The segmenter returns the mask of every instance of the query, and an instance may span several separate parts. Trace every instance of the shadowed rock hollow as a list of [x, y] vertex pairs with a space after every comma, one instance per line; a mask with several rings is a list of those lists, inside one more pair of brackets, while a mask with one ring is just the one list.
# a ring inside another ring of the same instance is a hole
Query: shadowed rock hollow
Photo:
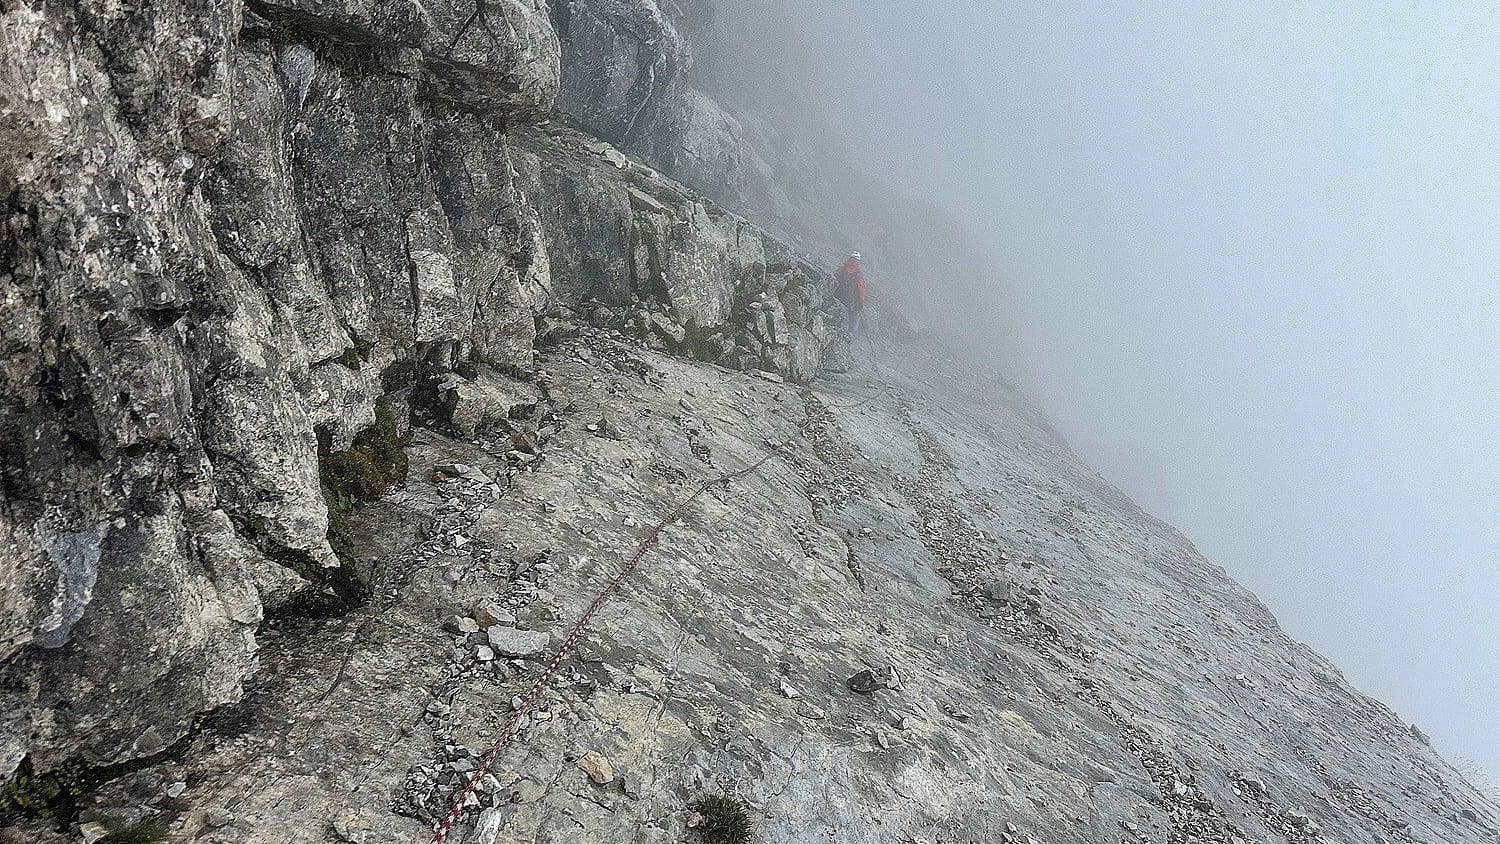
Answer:
[[1332, 665], [1282, 634], [1266, 610], [1179, 537], [1090, 473], [1002, 381], [954, 361], [892, 316], [855, 358], [824, 268], [844, 245], [817, 198], [839, 190], [750, 115], [735, 116], [695, 83], [693, 47], [712, 43], [708, 5], [584, 0], [430, 3], [294, 0], [206, 6], [15, 3], [1, 10], [0, 177], [7, 209], [0, 226], [0, 775], [6, 841], [95, 840], [117, 828], [190, 842], [422, 841], [574, 619], [648, 530], [698, 484], [778, 451], [759, 473], [711, 489], [682, 513], [551, 683], [463, 816], [478, 841], [672, 841], [688, 839], [686, 806], [707, 792], [741, 797], [764, 841], [1494, 842], [1500, 816], [1386, 708], [1350, 689]]

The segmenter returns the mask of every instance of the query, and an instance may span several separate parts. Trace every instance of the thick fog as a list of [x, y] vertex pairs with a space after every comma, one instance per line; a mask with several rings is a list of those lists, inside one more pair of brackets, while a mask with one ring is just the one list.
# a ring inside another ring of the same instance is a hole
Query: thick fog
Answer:
[[[786, 0], [800, 50], [811, 56], [806, 82], [855, 162], [901, 191], [950, 208], [1001, 262], [989, 272], [1008, 293], [971, 304], [1000, 333], [1020, 332], [1024, 361], [1010, 361], [1085, 459], [1260, 594], [1291, 633], [1327, 653], [1353, 681], [1429, 731], [1443, 751], [1500, 773], [1500, 419], [1500, 15], [1491, 4], [1252, 3], [1149, 2], [1069, 4], [985, 0]], [[755, 43], [776, 0], [748, 0], [723, 10], [725, 29], [744, 31], [749, 54], [786, 47]]]

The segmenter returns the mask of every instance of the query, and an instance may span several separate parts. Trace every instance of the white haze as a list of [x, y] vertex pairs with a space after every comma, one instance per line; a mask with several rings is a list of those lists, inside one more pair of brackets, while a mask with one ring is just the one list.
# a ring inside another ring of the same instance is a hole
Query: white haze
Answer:
[[[1028, 385], [1086, 459], [1262, 596], [1290, 632], [1328, 654], [1356, 683], [1432, 733], [1443, 751], [1500, 772], [1500, 567], [1500, 418], [1500, 12], [1491, 3], [1086, 3], [872, 0], [785, 0], [815, 61], [809, 87], [841, 131], [859, 166], [903, 191], [957, 211], [980, 243], [1003, 258], [997, 275], [1016, 311], [991, 315], [995, 332], [1021, 332]], [[777, 0], [748, 0], [724, 11], [728, 28], [755, 22]]]

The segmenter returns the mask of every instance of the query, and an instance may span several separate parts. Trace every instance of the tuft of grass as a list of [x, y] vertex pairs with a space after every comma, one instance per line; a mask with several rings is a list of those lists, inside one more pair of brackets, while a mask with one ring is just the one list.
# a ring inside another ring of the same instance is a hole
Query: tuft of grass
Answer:
[[698, 830], [705, 844], [745, 844], [750, 841], [753, 830], [752, 823], [743, 801], [724, 795], [708, 795], [691, 804], [690, 808], [702, 815], [704, 819]]

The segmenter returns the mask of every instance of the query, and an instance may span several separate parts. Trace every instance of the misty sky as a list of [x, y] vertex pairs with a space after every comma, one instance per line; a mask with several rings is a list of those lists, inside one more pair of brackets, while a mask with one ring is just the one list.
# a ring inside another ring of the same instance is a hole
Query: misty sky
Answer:
[[1491, 3], [1138, 2], [1070, 4], [984, 0], [789, 0], [820, 63], [825, 103], [865, 167], [901, 189], [957, 209], [995, 254], [1020, 314], [996, 314], [995, 325], [1023, 330], [1029, 386], [1087, 460], [1260, 594], [1291, 633], [1327, 653], [1356, 683], [1432, 733], [1443, 751], [1500, 772], [1500, 418], [1500, 11]]

